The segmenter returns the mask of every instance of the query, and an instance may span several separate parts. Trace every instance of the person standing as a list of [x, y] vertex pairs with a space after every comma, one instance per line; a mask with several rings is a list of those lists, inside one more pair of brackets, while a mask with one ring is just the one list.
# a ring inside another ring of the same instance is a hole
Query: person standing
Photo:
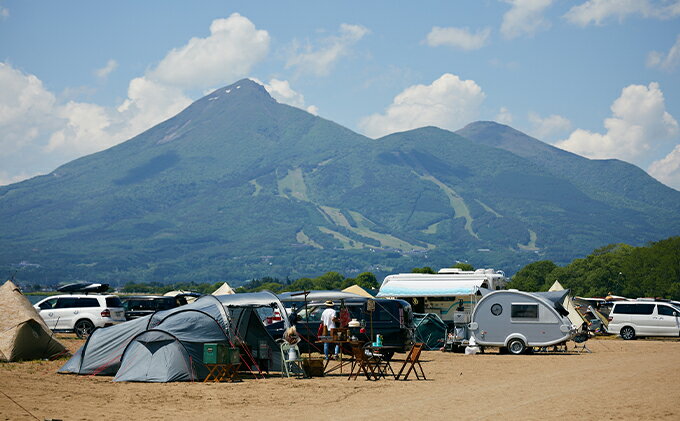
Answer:
[[[326, 335], [330, 334], [331, 329], [337, 328], [337, 324], [339, 320], [337, 316], [334, 307], [334, 302], [330, 300], [325, 302], [326, 308], [323, 312], [321, 316], [321, 322], [325, 327]], [[326, 342], [324, 344], [324, 351], [325, 359], [329, 359], [330, 343]], [[334, 358], [337, 359], [339, 354], [339, 344], [335, 344], [335, 349]]]

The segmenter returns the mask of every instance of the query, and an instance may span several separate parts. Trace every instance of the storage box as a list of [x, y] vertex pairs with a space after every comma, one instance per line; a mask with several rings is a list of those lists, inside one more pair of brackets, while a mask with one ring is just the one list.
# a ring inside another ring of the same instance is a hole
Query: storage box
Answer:
[[306, 376], [309, 377], [320, 377], [324, 376], [324, 372], [325, 362], [322, 358], [304, 358], [302, 362], [302, 366]]
[[224, 364], [229, 363], [228, 358], [228, 353], [226, 344], [220, 343], [205, 343], [203, 351], [203, 362], [206, 364]]
[[234, 365], [238, 365], [240, 362], [240, 349], [238, 348], [233, 348], [229, 347], [226, 349], [227, 353], [226, 363]]

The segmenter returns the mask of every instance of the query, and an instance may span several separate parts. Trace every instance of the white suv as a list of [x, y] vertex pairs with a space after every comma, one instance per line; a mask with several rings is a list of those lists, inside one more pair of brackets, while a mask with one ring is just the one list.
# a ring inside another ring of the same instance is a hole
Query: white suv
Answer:
[[78, 294], [51, 296], [36, 303], [35, 307], [49, 328], [54, 331], [67, 332], [75, 332], [80, 339], [86, 337], [97, 327], [104, 327], [125, 321], [125, 311], [122, 303], [118, 296], [112, 295]]
[[630, 340], [636, 337], [649, 336], [680, 336], [680, 308], [674, 306], [669, 302], [646, 300], [638, 300], [636, 301], [623, 301], [615, 302], [608, 318], [609, 322], [607, 330], [611, 334], [617, 334], [626, 340]]

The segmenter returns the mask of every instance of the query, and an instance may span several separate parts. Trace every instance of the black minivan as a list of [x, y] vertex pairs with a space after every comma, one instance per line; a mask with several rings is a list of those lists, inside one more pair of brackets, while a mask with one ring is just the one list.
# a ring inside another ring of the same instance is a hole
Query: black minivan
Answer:
[[[299, 345], [301, 352], [323, 352], [323, 346], [314, 342], [318, 340], [318, 330], [321, 323], [321, 315], [326, 308], [325, 300], [333, 300], [335, 310], [339, 313], [342, 307], [347, 308], [351, 318], [359, 322], [360, 327], [350, 327], [350, 335], [367, 342], [375, 341], [376, 335], [382, 335], [384, 345], [397, 347], [395, 352], [405, 352], [411, 347], [415, 328], [410, 304], [404, 300], [376, 298], [372, 299], [352, 294], [345, 294], [334, 291], [313, 291], [313, 300], [308, 302], [306, 311], [302, 296], [295, 293], [286, 293], [279, 296], [284, 306], [290, 310], [289, 321], [295, 325], [298, 333], [303, 338]], [[276, 322], [266, 327], [275, 340], [283, 336], [283, 322]], [[369, 312], [367, 307], [370, 299], [375, 303], [375, 311]]]

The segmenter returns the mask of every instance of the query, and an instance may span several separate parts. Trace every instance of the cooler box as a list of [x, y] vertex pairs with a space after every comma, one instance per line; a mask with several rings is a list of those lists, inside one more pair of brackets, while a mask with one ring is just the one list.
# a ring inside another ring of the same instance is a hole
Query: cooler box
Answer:
[[203, 362], [206, 364], [223, 364], [230, 363], [228, 360], [228, 348], [226, 344], [216, 343], [205, 343], [203, 349]]

